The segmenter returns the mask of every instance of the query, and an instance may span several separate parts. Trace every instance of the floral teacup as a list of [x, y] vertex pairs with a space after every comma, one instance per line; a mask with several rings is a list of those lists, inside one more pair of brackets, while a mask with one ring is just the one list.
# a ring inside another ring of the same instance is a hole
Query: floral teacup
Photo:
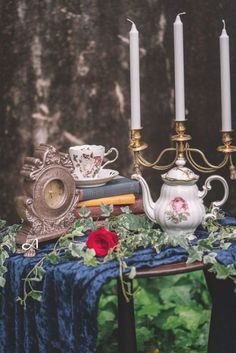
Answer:
[[[119, 153], [117, 149], [113, 147], [106, 152], [105, 151], [105, 147], [101, 145], [83, 145], [79, 146], [73, 146], [69, 148], [69, 152], [74, 168], [74, 172], [79, 179], [83, 179], [96, 178], [100, 170], [106, 166], [106, 165], [111, 163], [115, 161], [118, 157]], [[114, 151], [116, 156], [111, 160], [109, 160], [102, 165], [104, 157], [112, 153]]]

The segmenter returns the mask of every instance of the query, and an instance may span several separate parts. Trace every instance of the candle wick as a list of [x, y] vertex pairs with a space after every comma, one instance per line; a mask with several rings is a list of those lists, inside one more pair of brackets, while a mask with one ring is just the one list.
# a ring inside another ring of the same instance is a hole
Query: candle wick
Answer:
[[131, 20], [128, 18], [127, 17], [127, 21], [131, 22], [134, 26], [136, 24]]
[[185, 15], [186, 13], [187, 12], [182, 12], [178, 14], [176, 15], [178, 16]]
[[223, 25], [223, 29], [226, 30], [225, 20], [223, 19], [222, 18]]

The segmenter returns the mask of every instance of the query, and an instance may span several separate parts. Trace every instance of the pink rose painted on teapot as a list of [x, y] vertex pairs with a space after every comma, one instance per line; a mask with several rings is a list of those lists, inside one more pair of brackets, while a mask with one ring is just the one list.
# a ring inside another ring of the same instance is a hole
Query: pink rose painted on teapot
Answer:
[[187, 219], [190, 215], [189, 211], [188, 213], [189, 206], [188, 208], [188, 203], [181, 197], [178, 196], [171, 200], [169, 207], [166, 211], [165, 214], [168, 220], [172, 221], [175, 224], [177, 224], [183, 221], [187, 220]]
[[181, 197], [175, 197], [171, 202], [171, 203], [173, 210], [177, 212], [186, 211], [188, 208], [187, 202]]

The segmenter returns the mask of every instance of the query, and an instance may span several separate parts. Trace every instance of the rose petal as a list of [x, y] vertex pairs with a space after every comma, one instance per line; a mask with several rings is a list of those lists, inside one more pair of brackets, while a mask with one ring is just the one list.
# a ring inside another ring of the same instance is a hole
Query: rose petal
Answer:
[[117, 247], [118, 241], [118, 237], [116, 233], [115, 232], [111, 232], [104, 228], [105, 227], [100, 227], [100, 228], [94, 231], [90, 232], [90, 233], [87, 240], [87, 247], [90, 248], [94, 249], [97, 256], [105, 256], [107, 255], [109, 250], [111, 249], [115, 249]]

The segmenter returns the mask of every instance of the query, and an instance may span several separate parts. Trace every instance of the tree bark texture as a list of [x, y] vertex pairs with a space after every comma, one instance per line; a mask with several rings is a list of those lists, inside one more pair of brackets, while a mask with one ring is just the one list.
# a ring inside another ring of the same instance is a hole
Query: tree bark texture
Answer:
[[[235, 128], [236, 103], [234, 99], [236, 91], [236, 2], [232, 0], [132, 0], [128, 1], [122, 0], [0, 0], [0, 144], [1, 148], [0, 169], [0, 217], [13, 221], [17, 219], [14, 204], [14, 197], [21, 192], [22, 179], [19, 174], [25, 156], [31, 156], [35, 145], [46, 142], [54, 145], [64, 152], [71, 146], [79, 143], [102, 144], [107, 148], [113, 146], [119, 148], [120, 156], [113, 168], [128, 176], [132, 173], [132, 156], [128, 148], [129, 142], [130, 108], [129, 69], [129, 36], [130, 24], [125, 18], [131, 18], [136, 24], [140, 34], [140, 73], [143, 138], [150, 146], [145, 155], [152, 161], [161, 149], [170, 145], [170, 136], [173, 131], [174, 121], [174, 100], [173, 23], [178, 12], [186, 11], [186, 15], [182, 18], [184, 25], [185, 71], [186, 107], [188, 123], [188, 131], [192, 136], [192, 146], [200, 148], [205, 151], [211, 162], [218, 163], [223, 156], [215, 150], [221, 143], [221, 123], [219, 45], [218, 38], [222, 29], [221, 19], [225, 19], [230, 40], [231, 52], [231, 75], [233, 127]], [[153, 197], [157, 197], [161, 184], [160, 172], [144, 169], [144, 175], [150, 185]], [[230, 197], [226, 206], [235, 216], [236, 212], [236, 194], [235, 181], [229, 181], [228, 170], [218, 172], [228, 179], [230, 187]], [[208, 199], [214, 200], [223, 191], [219, 188], [219, 194], [213, 191]], [[199, 186], [203, 183], [205, 176], [200, 178]]]

